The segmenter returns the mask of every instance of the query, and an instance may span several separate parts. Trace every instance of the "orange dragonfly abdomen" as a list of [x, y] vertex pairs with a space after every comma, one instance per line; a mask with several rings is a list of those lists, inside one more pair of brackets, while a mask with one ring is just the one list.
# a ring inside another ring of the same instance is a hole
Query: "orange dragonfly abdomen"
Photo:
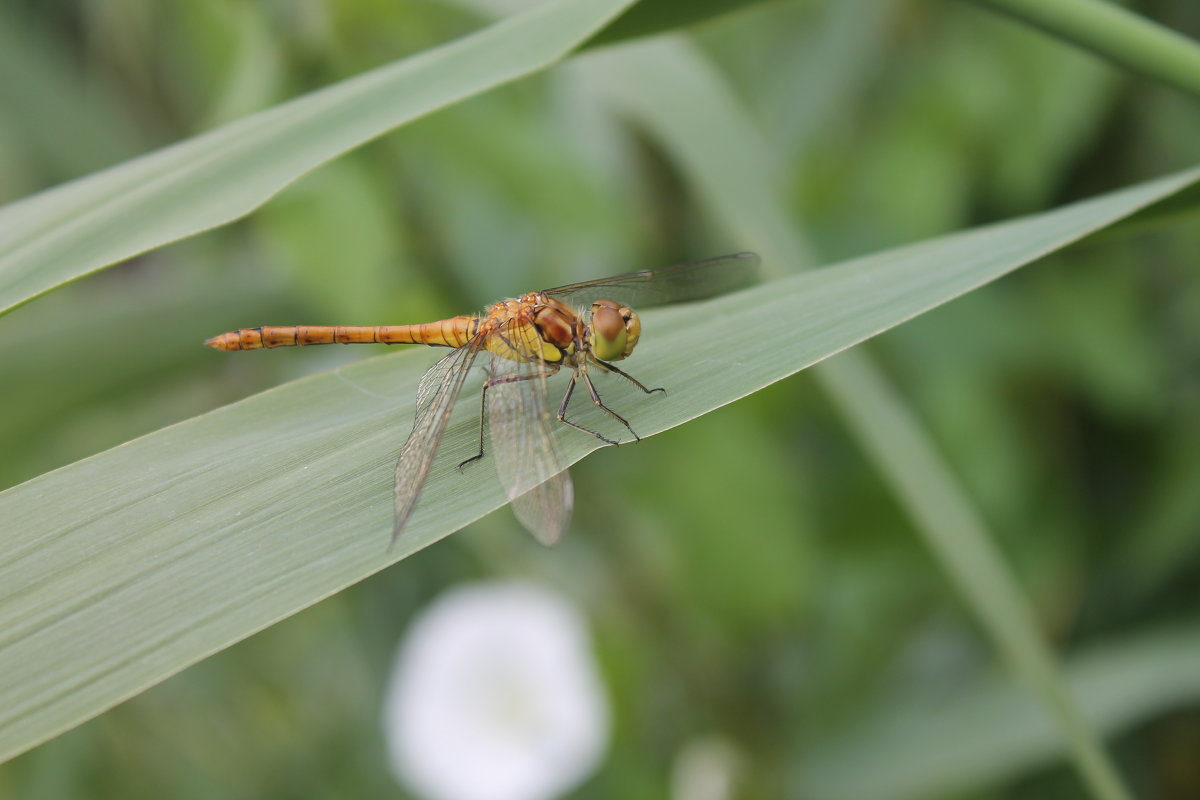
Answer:
[[240, 329], [209, 338], [204, 344], [219, 350], [234, 351], [291, 346], [304, 346], [341, 343], [423, 344], [433, 346], [461, 347], [478, 332], [480, 317], [464, 315], [427, 323], [384, 326], [266, 326]]

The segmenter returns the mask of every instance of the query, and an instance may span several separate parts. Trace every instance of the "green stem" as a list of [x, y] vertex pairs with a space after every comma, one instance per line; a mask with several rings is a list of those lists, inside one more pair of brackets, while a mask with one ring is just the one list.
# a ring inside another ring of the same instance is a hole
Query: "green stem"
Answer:
[[1186, 36], [1103, 0], [973, 0], [978, 4], [992, 7], [1136, 72], [1200, 97], [1200, 43]]

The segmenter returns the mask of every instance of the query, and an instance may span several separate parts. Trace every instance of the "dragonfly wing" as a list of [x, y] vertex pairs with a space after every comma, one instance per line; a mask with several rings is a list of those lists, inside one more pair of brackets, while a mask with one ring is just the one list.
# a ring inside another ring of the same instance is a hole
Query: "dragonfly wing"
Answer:
[[487, 399], [491, 449], [500, 481], [518, 519], [538, 541], [548, 546], [557, 543], [568, 524], [573, 506], [573, 487], [565, 465], [558, 452], [553, 436], [555, 420], [547, 400], [547, 379], [551, 373], [540, 363], [517, 362], [498, 358], [492, 362]]
[[556, 545], [569, 523], [573, 506], [573, 485], [569, 472], [564, 470], [543, 483], [511, 501], [511, 507], [519, 522], [542, 544], [548, 547]]
[[655, 270], [644, 270], [617, 276], [567, 285], [545, 290], [546, 294], [561, 300], [569, 305], [586, 308], [598, 299], [609, 299], [635, 307], [643, 307], [699, 300], [725, 293], [748, 285], [753, 282], [760, 259], [755, 253], [738, 253], [676, 265]]
[[479, 351], [481, 342], [477, 340], [467, 343], [444, 357], [425, 373], [419, 384], [414, 424], [411, 432], [400, 453], [395, 470], [395, 523], [391, 541], [393, 545], [411, 515], [425, 482], [452, 412], [455, 401]]

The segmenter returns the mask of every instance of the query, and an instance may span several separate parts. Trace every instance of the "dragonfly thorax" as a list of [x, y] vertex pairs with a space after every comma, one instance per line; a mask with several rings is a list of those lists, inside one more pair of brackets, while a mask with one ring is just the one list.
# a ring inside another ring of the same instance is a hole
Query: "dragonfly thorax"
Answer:
[[574, 352], [578, 325], [577, 315], [566, 305], [556, 300], [549, 300], [537, 307], [533, 314], [533, 322], [542, 341], [551, 345], [567, 356]]

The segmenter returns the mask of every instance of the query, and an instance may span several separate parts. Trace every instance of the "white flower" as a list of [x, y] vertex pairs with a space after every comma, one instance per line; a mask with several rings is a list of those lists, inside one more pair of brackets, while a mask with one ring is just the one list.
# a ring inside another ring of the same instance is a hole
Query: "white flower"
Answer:
[[548, 800], [569, 791], [597, 768], [608, 740], [608, 706], [591, 653], [585, 621], [565, 597], [531, 585], [515, 583], [487, 583], [448, 591], [417, 617], [399, 646], [385, 703], [385, 732], [393, 771], [398, 778], [426, 800]]

